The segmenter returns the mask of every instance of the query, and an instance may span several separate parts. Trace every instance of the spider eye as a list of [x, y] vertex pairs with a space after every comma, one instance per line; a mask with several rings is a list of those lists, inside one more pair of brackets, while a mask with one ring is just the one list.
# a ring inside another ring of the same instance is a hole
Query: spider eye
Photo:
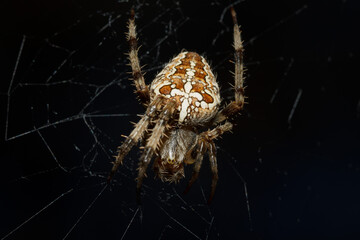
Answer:
[[181, 162], [178, 166], [178, 164], [174, 164], [176, 161], [169, 158], [166, 159], [166, 161], [161, 159], [162, 158], [158, 158], [154, 163], [154, 171], [159, 178], [163, 181], [168, 182], [177, 182], [184, 177], [184, 166]]
[[167, 164], [168, 163], [172, 165], [176, 163], [174, 162], [176, 162], [174, 158], [172, 159], [168, 158], [167, 160]]

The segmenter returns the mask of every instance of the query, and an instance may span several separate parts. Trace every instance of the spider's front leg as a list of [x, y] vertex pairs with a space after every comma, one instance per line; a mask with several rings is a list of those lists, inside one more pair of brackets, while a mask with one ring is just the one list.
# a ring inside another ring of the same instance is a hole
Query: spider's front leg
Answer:
[[211, 190], [210, 195], [208, 200], [208, 204], [210, 204], [214, 196], [217, 183], [218, 179], [218, 173], [216, 155], [216, 147], [213, 141], [214, 140], [226, 132], [231, 130], [233, 125], [229, 122], [225, 122], [225, 124], [218, 126], [211, 130], [201, 133], [198, 139], [198, 143], [192, 151], [197, 151], [194, 168], [193, 171], [192, 176], [184, 193], [187, 193], [191, 187], [198, 177], [202, 162], [203, 156], [206, 152], [208, 153], [212, 174], [212, 179]]
[[151, 119], [154, 118], [158, 111], [162, 108], [163, 104], [164, 98], [160, 96], [157, 96], [151, 104], [149, 105], [145, 114], [135, 126], [133, 130], [130, 134], [122, 144], [122, 145], [118, 147], [118, 154], [115, 159], [112, 169], [107, 179], [108, 183], [110, 183], [112, 179], [115, 174], [117, 169], [122, 162], [124, 157], [125, 157], [134, 145], [142, 138], [144, 134], [147, 129]]
[[156, 123], [156, 124], [152, 130], [151, 134], [146, 143], [144, 150], [140, 159], [138, 170], [137, 185], [137, 201], [139, 205], [141, 202], [140, 193], [143, 180], [144, 176], [146, 176], [146, 170], [156, 150], [160, 143], [162, 137], [164, 136], [166, 129], [170, 127], [169, 122], [176, 112], [177, 108], [176, 102], [172, 100], [168, 100], [159, 118]]
[[243, 108], [245, 101], [244, 88], [245, 90], [244, 83], [244, 73], [243, 54], [244, 50], [241, 38], [241, 32], [238, 25], [237, 20], [236, 13], [233, 7], [231, 7], [231, 12], [234, 25], [233, 33], [234, 43], [234, 50], [235, 66], [234, 79], [235, 83], [234, 87], [235, 95], [235, 100], [233, 101], [218, 113], [214, 119], [214, 125], [224, 121], [228, 118], [238, 113]]
[[132, 69], [132, 73], [134, 84], [136, 88], [135, 92], [138, 96], [139, 99], [141, 103], [145, 106], [149, 103], [150, 99], [150, 95], [148, 86], [145, 84], [145, 80], [141, 70], [140, 62], [138, 57], [138, 53], [139, 47], [138, 47], [136, 30], [135, 19], [135, 13], [133, 9], [132, 8], [131, 13], [131, 14], [128, 25], [127, 41], [128, 41], [130, 49], [129, 54], [130, 65]]

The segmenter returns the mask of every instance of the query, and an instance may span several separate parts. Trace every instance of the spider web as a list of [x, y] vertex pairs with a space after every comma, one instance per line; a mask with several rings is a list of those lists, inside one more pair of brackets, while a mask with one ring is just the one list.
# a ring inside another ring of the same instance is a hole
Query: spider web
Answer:
[[[308, 2], [304, 1], [251, 1], [239, 0], [234, 3], [242, 29], [246, 55], [248, 104], [236, 123], [233, 132], [216, 141], [218, 147], [219, 181], [213, 205], [206, 204], [211, 182], [210, 166], [204, 160], [199, 179], [187, 195], [182, 194], [191, 173], [192, 165], [186, 168], [186, 180], [176, 185], [169, 185], [155, 179], [150, 167], [143, 185], [143, 206], [137, 206], [135, 199], [135, 176], [140, 151], [137, 147], [126, 157], [111, 186], [106, 186], [106, 179], [122, 135], [128, 135], [132, 128], [131, 122], [137, 122], [144, 111], [135, 98], [129, 76], [128, 60], [124, 54], [129, 50], [124, 35], [130, 8], [134, 5], [140, 48], [139, 55], [148, 84], [172, 57], [184, 49], [200, 53], [208, 59], [217, 75], [224, 103], [233, 99], [232, 76], [232, 25], [229, 9], [231, 2], [211, 0], [202, 2], [178, 1], [134, 2], [110, 1], [103, 3], [90, 3], [82, 1], [41, 3], [31, 6], [26, 3], [6, 2], [1, 5], [10, 11], [3, 16], [5, 24], [2, 38], [4, 53], [2, 59], [3, 70], [1, 114], [3, 137], [2, 160], [1, 239], [19, 239], [33, 237], [52, 239], [102, 239], [106, 238], [133, 239], [144, 237], [155, 239], [188, 239], [271, 238], [344, 236], [343, 229], [350, 236], [359, 233], [354, 224], [358, 211], [356, 204], [360, 199], [358, 194], [352, 194], [359, 174], [358, 143], [360, 102], [351, 82], [354, 60], [358, 55], [357, 38], [350, 33], [356, 5], [355, 1]], [[319, 225], [329, 204], [323, 204], [334, 188], [340, 197], [334, 198], [344, 211], [334, 216], [345, 219], [348, 224], [336, 222], [340, 227], [328, 230], [333, 223], [325, 222]], [[341, 174], [344, 185], [333, 180], [328, 188], [321, 178], [332, 179], [333, 174]], [[349, 214], [344, 199], [353, 199], [346, 203], [357, 210]], [[344, 80], [342, 86], [336, 85], [340, 78]], [[340, 120], [347, 123], [341, 127], [337, 126]], [[335, 144], [333, 139], [345, 141]], [[339, 113], [333, 116], [333, 108]], [[345, 159], [340, 163], [337, 158]]]

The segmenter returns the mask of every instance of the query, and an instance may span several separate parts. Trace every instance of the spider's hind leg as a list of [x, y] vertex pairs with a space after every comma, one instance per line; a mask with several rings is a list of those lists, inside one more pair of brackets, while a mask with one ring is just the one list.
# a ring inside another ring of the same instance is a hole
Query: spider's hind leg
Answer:
[[135, 92], [137, 95], [141, 103], [146, 106], [150, 101], [150, 97], [149, 88], [145, 83], [145, 80], [143, 74], [141, 70], [140, 62], [138, 56], [138, 52], [139, 48], [138, 46], [136, 29], [135, 20], [135, 13], [133, 9], [131, 11], [131, 15], [128, 24], [128, 28], [127, 39], [130, 49], [129, 54], [128, 52], [128, 57], [130, 61], [130, 65], [132, 69], [132, 73], [134, 84], [136, 88]]

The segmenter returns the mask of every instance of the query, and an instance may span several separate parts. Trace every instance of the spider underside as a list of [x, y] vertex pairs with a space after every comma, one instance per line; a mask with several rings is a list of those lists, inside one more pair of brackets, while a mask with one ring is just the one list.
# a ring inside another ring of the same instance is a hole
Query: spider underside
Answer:
[[220, 98], [219, 89], [214, 75], [205, 59], [195, 52], [182, 52], [169, 62], [165, 67], [156, 77], [150, 85], [146, 85], [138, 57], [138, 50], [134, 11], [132, 10], [128, 25], [127, 39], [130, 47], [129, 57], [134, 84], [136, 88], [135, 92], [141, 102], [146, 108], [146, 112], [136, 124], [130, 134], [118, 148], [118, 153], [107, 181], [110, 183], [120, 164], [128, 153], [139, 141], [143, 143], [143, 151], [139, 162], [137, 182], [137, 199], [140, 203], [140, 192], [143, 179], [146, 174], [146, 170], [153, 157], [155, 158], [153, 168], [156, 175], [163, 181], [176, 183], [184, 177], [184, 164], [194, 164], [192, 176], [185, 191], [186, 193], [198, 177], [204, 155], [207, 154], [209, 159], [212, 173], [212, 180], [210, 196], [208, 202], [210, 203], [214, 195], [218, 177], [216, 154], [215, 139], [224, 133], [231, 130], [233, 125], [228, 119], [238, 113], [244, 107], [243, 49], [239, 27], [237, 21], [235, 10], [231, 6], [231, 12], [234, 25], [234, 52], [235, 60], [234, 83], [235, 100], [220, 110]]

